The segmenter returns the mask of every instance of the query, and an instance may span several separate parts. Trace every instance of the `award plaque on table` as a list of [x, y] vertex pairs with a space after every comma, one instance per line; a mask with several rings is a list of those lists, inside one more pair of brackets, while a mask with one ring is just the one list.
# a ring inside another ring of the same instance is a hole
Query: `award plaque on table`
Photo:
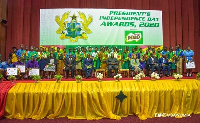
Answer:
[[186, 63], [186, 69], [191, 69], [195, 68], [195, 62], [193, 61], [194, 62], [190, 62]]
[[7, 75], [18, 75], [18, 68], [7, 68]]
[[40, 70], [37, 68], [30, 68], [29, 71], [29, 76], [36, 75], [40, 75]]
[[19, 68], [21, 72], [21, 73], [25, 73], [26, 68], [25, 65], [16, 65], [16, 68]]

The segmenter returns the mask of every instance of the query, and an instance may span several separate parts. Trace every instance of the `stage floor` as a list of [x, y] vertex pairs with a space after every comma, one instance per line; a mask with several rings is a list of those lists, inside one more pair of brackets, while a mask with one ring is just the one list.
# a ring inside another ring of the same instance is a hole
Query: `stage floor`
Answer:
[[[12, 88], [9, 89], [5, 102], [5, 111], [3, 116], [10, 119], [16, 118], [17, 119], [31, 118], [32, 119], [42, 119], [46, 117], [50, 119], [65, 117], [68, 117], [68, 119], [80, 119], [95, 120], [104, 118], [115, 119], [121, 119], [121, 117], [126, 117], [129, 115], [135, 115], [139, 117], [139, 119], [144, 120], [148, 118], [159, 117], [162, 115], [172, 115], [177, 118], [186, 117], [193, 113], [198, 115], [200, 112], [200, 91], [200, 81], [193, 79], [183, 79], [179, 81], [175, 81], [174, 79], [161, 79], [156, 81], [146, 80], [141, 80], [139, 83], [134, 80], [121, 80], [120, 82], [116, 82], [114, 79], [100, 82], [94, 81], [84, 81], [80, 83], [76, 83], [75, 80], [71, 81], [61, 81], [59, 84], [54, 81], [42, 81], [39, 83], [28, 83], [34, 81], [28, 81], [26, 80], [15, 83]], [[0, 85], [6, 87], [4, 84], [10, 85], [12, 83], [5, 82]], [[121, 98], [120, 99], [116, 98], [117, 96]], [[123, 100], [119, 100], [122, 98], [124, 98]]]

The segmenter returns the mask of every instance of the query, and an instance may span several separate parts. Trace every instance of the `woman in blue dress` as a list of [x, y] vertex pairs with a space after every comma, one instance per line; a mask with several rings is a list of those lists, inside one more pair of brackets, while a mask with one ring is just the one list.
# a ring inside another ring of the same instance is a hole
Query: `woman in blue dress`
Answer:
[[[187, 46], [186, 50], [184, 52], [185, 61], [186, 63], [194, 61], [193, 60], [194, 53], [191, 49], [190, 46]], [[190, 76], [191, 78], [192, 74], [192, 69], [186, 69], [187, 73], [187, 76]]]

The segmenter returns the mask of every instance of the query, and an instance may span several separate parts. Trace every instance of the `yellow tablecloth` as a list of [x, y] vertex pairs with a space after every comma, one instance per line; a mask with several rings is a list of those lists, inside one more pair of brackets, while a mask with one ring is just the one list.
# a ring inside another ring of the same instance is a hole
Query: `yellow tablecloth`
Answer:
[[[142, 80], [139, 82], [132, 80], [121, 80], [120, 82], [110, 81], [101, 82], [89, 81], [83, 81], [82, 83], [78, 83], [70, 81], [67, 81], [59, 83], [52, 82], [30, 83], [17, 83], [8, 93], [5, 110], [4, 116], [8, 118], [13, 118], [22, 119], [26, 118], [39, 119], [46, 117], [50, 119], [62, 117], [66, 117], [66, 116], [70, 119], [89, 119], [87, 120], [106, 118], [115, 119], [119, 119], [122, 117], [130, 115], [136, 115], [142, 120], [143, 120], [157, 116], [156, 114], [163, 113], [170, 114], [193, 114], [191, 113], [200, 114], [200, 81], [188, 79], [188, 80], [175, 81], [173, 80], [160, 80], [154, 81], [146, 80]], [[122, 91], [127, 97], [122, 103], [115, 97]], [[183, 117], [178, 115], [175, 117]]]

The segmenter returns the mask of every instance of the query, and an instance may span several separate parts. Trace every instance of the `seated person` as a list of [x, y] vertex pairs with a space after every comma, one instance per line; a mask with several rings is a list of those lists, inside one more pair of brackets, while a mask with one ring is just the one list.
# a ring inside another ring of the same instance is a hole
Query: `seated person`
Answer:
[[[13, 67], [16, 67], [16, 65], [25, 65], [24, 62], [21, 61], [21, 57], [18, 57], [18, 61], [14, 63], [13, 62]], [[26, 73], [27, 72], [23, 73], [20, 73], [19, 78], [22, 79], [23, 79], [23, 78]]]
[[44, 55], [43, 54], [41, 58], [38, 62], [40, 70], [40, 74], [43, 79], [45, 76], [45, 74], [44, 69], [47, 63]]
[[[131, 57], [130, 65], [130, 69], [135, 71], [136, 76], [140, 71], [140, 67], [139, 69], [140, 62], [136, 55], [134, 53], [132, 59]], [[132, 75], [133, 77], [133, 72]]]
[[38, 62], [35, 60], [34, 56], [31, 56], [31, 60], [28, 61], [26, 65], [27, 71], [28, 74], [30, 72], [28, 70], [31, 68], [39, 68]]
[[[48, 79], [52, 79], [53, 73], [55, 72], [57, 63], [57, 59], [55, 58], [53, 53], [50, 53], [50, 58], [47, 58], [46, 62], [47, 60], [47, 64], [45, 68], [44, 67], [44, 71], [47, 71], [48, 77]], [[48, 69], [49, 68], [51, 69]]]
[[114, 59], [114, 54], [112, 53], [110, 58], [108, 58], [106, 62], [108, 66], [108, 74], [110, 78], [112, 78], [111, 71], [111, 70], [115, 70], [115, 75], [117, 75], [118, 71], [118, 63], [119, 63], [117, 59], [115, 57]]
[[83, 64], [83, 70], [86, 76], [86, 79], [89, 78], [92, 72], [93, 68], [93, 60], [94, 59], [90, 58], [90, 54], [87, 54], [87, 58], [84, 59]]
[[160, 75], [160, 71], [157, 58], [155, 57], [154, 56], [152, 52], [150, 55], [150, 56], [147, 61], [147, 65], [148, 65], [151, 71], [152, 74], [154, 71], [155, 68], [157, 70], [159, 75]]
[[66, 58], [65, 63], [66, 77], [67, 79], [69, 76], [69, 71], [71, 71], [71, 77], [74, 78], [74, 74], [76, 63], [74, 56], [73, 58], [71, 53], [70, 55], [69, 53], [69, 58]]
[[159, 65], [161, 66], [163, 73], [162, 73], [164, 77], [165, 75], [165, 70], [167, 70], [167, 76], [171, 75], [170, 74], [170, 66], [168, 62], [168, 59], [167, 59], [165, 54], [163, 54], [161, 58], [159, 60]]
[[0, 70], [6, 80], [7, 80], [7, 73], [6, 75], [7, 68], [9, 68], [13, 67], [13, 63], [12, 65], [11, 60], [9, 57], [8, 60], [1, 63], [0, 68], [1, 66], [1, 70]]

